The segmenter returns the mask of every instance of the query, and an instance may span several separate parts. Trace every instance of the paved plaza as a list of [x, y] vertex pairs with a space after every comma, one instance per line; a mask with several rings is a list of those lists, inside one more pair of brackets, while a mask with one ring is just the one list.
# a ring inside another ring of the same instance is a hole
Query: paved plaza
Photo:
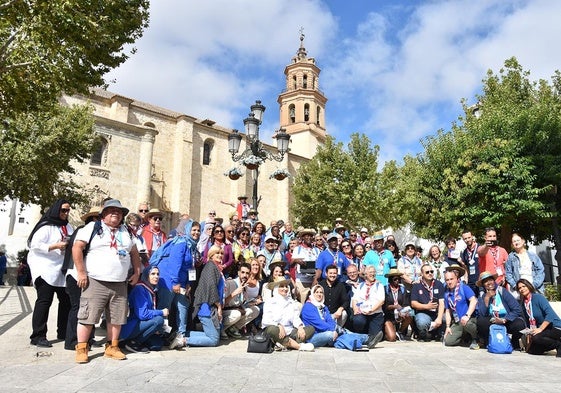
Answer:
[[[552, 352], [545, 356], [533, 356], [518, 352], [508, 355], [493, 355], [484, 350], [472, 351], [467, 348], [446, 348], [440, 343], [420, 343], [409, 341], [392, 343], [382, 342], [374, 350], [359, 352], [322, 348], [310, 353], [293, 351], [268, 354], [250, 354], [246, 352], [247, 342], [243, 340], [229, 341], [216, 348], [188, 348], [183, 351], [164, 351], [145, 354], [128, 354], [128, 360], [120, 361], [104, 358], [102, 348], [96, 348], [90, 353], [91, 363], [79, 365], [74, 362], [74, 351], [63, 350], [63, 342], [55, 342], [52, 348], [38, 348], [29, 344], [32, 308], [35, 300], [35, 290], [31, 287], [0, 287], [0, 392], [17, 392], [221, 392], [471, 392], [558, 392], [561, 385], [561, 360]], [[56, 337], [56, 299], [49, 320], [49, 339]]]

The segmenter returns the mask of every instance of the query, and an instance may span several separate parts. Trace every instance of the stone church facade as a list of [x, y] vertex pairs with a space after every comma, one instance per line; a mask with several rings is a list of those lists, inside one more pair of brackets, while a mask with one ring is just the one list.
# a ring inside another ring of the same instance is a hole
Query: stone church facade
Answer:
[[[78, 175], [77, 182], [82, 185], [91, 196], [91, 205], [100, 204], [105, 197], [117, 198], [134, 212], [140, 202], [148, 201], [151, 207], [165, 212], [165, 230], [174, 227], [180, 214], [187, 213], [195, 219], [204, 219], [212, 208], [226, 222], [235, 209], [221, 201], [237, 203], [237, 196], [248, 195], [250, 203], [253, 187], [253, 171], [241, 167], [244, 176], [235, 181], [224, 175], [231, 167], [242, 165], [233, 162], [228, 149], [228, 136], [233, 130], [221, 126], [209, 119], [199, 119], [189, 115], [172, 111], [101, 89], [92, 89], [89, 96], [63, 96], [62, 101], [66, 105], [89, 104], [94, 110], [97, 148], [89, 162], [75, 165]], [[276, 169], [285, 168], [294, 176], [302, 164], [312, 158], [317, 148], [325, 139], [325, 105], [327, 100], [319, 88], [319, 70], [313, 58], [308, 57], [301, 36], [300, 48], [285, 69], [286, 85], [278, 97], [280, 126], [291, 135], [290, 150], [282, 162], [267, 161], [259, 167], [259, 219], [267, 224], [274, 219], [291, 219], [289, 210], [292, 200], [290, 178], [280, 181], [268, 178]], [[37, 208], [11, 209], [7, 206], [1, 214], [15, 215], [1, 220], [0, 243], [7, 243], [10, 254], [24, 247], [24, 240], [41, 214]], [[72, 219], [78, 225], [80, 217], [90, 206], [74, 207]], [[269, 151], [276, 152], [276, 146], [264, 145]], [[16, 249], [10, 249], [10, 240], [16, 241]], [[239, 151], [246, 148], [244, 139]], [[9, 222], [10, 228], [4, 228]]]

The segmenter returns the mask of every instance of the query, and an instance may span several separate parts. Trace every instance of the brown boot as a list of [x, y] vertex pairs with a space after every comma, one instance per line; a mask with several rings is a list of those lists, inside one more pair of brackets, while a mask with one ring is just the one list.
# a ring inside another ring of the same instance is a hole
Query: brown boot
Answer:
[[104, 356], [107, 357], [118, 360], [122, 360], [126, 359], [126, 355], [120, 350], [119, 345], [118, 346], [119, 342], [118, 340], [112, 340], [111, 343], [106, 343], [105, 346], [105, 351]]
[[78, 363], [87, 363], [89, 362], [88, 355], [88, 345], [87, 341], [82, 343], [78, 343], [75, 347], [76, 351], [75, 361]]

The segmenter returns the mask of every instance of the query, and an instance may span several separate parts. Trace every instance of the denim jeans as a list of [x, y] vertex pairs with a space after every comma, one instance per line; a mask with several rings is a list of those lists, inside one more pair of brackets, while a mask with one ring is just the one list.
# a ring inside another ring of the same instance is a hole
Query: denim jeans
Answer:
[[152, 335], [153, 335], [157, 332], [161, 331], [164, 323], [164, 318], [161, 316], [157, 316], [149, 320], [143, 321], [139, 321], [134, 327], [129, 336], [124, 339], [133, 340], [140, 344], [148, 342]]
[[432, 319], [428, 314], [420, 312], [416, 312], [415, 317], [415, 321], [418, 331], [425, 330], [428, 332]]
[[172, 307], [175, 311], [176, 319], [177, 331], [185, 336], [187, 332], [187, 325], [189, 305], [189, 300], [186, 296], [179, 293], [175, 293], [166, 288], [161, 288], [158, 293], [159, 297], [159, 301], [158, 308], [160, 309], [167, 308], [171, 311]]
[[369, 315], [360, 314], [354, 315], [353, 320], [353, 330], [357, 333], [365, 333], [369, 335], [375, 335], [382, 330], [382, 326], [384, 322], [384, 314], [380, 312]]
[[209, 317], [198, 317], [201, 323], [203, 328], [203, 332], [197, 331], [191, 331], [187, 342], [188, 346], [211, 347], [218, 346], [220, 339], [219, 331], [216, 328], [211, 318]]

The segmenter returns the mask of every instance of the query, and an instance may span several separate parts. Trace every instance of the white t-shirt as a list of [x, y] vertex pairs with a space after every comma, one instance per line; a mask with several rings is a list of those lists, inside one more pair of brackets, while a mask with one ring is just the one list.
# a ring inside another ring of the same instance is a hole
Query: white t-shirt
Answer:
[[[130, 251], [135, 245], [134, 241], [124, 225], [122, 225], [112, 233], [111, 229], [103, 223], [99, 232], [95, 234], [91, 241], [88, 253], [85, 259], [85, 263], [88, 276], [97, 280], [112, 282], [125, 282], [129, 269], [131, 265]], [[88, 242], [94, 228], [95, 222], [91, 222], [79, 231], [76, 237], [77, 240]]]

